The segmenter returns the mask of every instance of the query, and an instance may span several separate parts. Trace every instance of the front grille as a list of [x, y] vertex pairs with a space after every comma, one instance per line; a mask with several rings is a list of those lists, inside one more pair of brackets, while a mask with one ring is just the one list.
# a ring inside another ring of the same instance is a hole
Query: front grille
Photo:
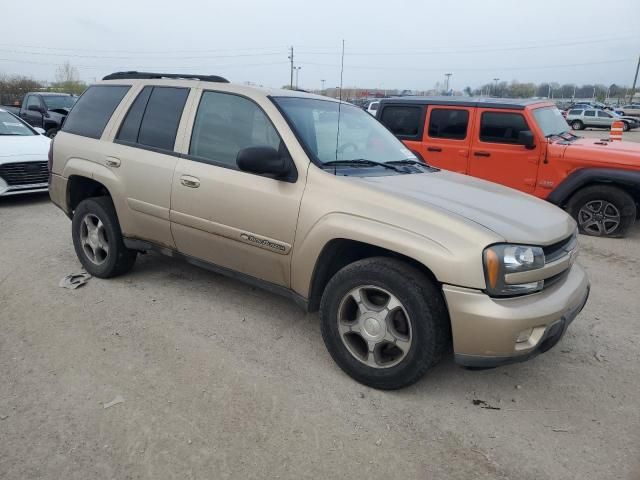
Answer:
[[47, 183], [49, 174], [48, 170], [47, 161], [38, 161], [36, 162], [19, 162], [0, 165], [0, 177], [2, 177], [8, 185], [12, 186]]
[[550, 277], [544, 280], [543, 287], [543, 289], [546, 289], [565, 278], [568, 274], [569, 273], [569, 269], [566, 270], [560, 273]]
[[570, 236], [554, 244], [542, 248], [545, 255], [545, 262], [548, 263], [555, 261], [566, 255], [577, 247], [577, 234], [575, 233]]

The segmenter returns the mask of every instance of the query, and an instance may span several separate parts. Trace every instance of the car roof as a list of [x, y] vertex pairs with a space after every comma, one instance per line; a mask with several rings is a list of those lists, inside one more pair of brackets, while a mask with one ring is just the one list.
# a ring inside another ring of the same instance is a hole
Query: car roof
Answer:
[[37, 94], [45, 96], [73, 96], [73, 94], [58, 92], [28, 92], [32, 94]]
[[494, 98], [478, 97], [433, 96], [409, 96], [405, 97], [393, 97], [380, 100], [384, 104], [430, 105], [446, 105], [476, 107], [498, 108], [522, 110], [531, 105], [549, 103], [547, 100], [531, 99]]

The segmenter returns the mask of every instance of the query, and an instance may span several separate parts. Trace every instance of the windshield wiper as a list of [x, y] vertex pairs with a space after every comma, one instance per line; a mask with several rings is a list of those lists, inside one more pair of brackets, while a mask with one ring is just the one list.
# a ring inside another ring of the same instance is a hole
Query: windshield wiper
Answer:
[[402, 165], [406, 164], [413, 165], [417, 165], [425, 167], [428, 166], [423, 162], [416, 160], [406, 159], [402, 159], [404, 160], [399, 160], [386, 162], [387, 164]]
[[402, 172], [401, 170], [388, 163], [379, 162], [371, 160], [363, 159], [353, 159], [349, 160], [338, 160], [326, 162], [323, 163], [323, 166], [378, 166], [396, 171], [397, 172]]

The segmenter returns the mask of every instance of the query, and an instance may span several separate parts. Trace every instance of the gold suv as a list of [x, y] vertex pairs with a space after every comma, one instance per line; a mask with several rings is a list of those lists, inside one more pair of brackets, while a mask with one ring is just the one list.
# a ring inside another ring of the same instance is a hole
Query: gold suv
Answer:
[[256, 88], [230, 84], [221, 77], [124, 72], [110, 75], [90, 88], [77, 101], [50, 150], [50, 197], [72, 220], [72, 238], [79, 261], [95, 277], [108, 278], [131, 270], [139, 251], [158, 251], [289, 297], [308, 311], [320, 311], [322, 337], [335, 362], [354, 379], [376, 388], [391, 389], [413, 384], [452, 347], [457, 363], [471, 367], [489, 367], [528, 359], [556, 344], [587, 300], [590, 285], [584, 271], [575, 261], [577, 250], [576, 224], [570, 216], [549, 203], [495, 184], [434, 168], [420, 161], [374, 118], [353, 105], [302, 92]]

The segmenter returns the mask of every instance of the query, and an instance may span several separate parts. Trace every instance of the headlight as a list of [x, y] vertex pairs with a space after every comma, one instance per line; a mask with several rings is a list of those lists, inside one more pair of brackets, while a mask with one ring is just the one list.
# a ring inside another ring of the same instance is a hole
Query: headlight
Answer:
[[502, 244], [486, 248], [484, 252], [484, 268], [488, 295], [500, 297], [521, 295], [541, 290], [543, 286], [543, 281], [521, 284], [507, 284], [504, 276], [508, 274], [535, 270], [544, 267], [545, 263], [544, 253], [542, 247]]

